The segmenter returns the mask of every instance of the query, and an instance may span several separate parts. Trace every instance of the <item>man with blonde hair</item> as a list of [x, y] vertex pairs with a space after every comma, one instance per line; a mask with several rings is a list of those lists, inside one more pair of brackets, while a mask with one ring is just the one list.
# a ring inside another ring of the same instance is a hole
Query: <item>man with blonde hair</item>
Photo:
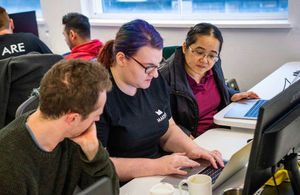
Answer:
[[0, 6], [0, 60], [6, 58], [13, 56], [17, 56], [25, 54], [32, 52], [37, 52], [42, 54], [45, 53], [52, 53], [50, 49], [37, 37], [34, 35], [30, 33], [13, 33], [14, 25], [13, 20], [9, 18], [8, 14], [4, 8]]

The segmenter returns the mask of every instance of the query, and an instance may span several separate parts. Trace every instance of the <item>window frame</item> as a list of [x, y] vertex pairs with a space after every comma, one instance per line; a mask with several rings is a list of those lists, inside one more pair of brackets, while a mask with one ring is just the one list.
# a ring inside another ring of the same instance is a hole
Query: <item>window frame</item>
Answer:
[[[97, 26], [119, 26], [133, 19], [141, 18], [146, 20], [152, 24], [157, 27], [167, 27], [184, 28], [189, 27], [200, 22], [209, 22], [224, 28], [292, 28], [292, 26], [288, 19], [288, 13], [275, 13], [271, 14], [249, 13], [235, 13], [231, 14], [217, 13], [209, 13], [197, 14], [198, 17], [196, 17], [192, 14], [187, 14], [183, 16], [179, 16], [179, 18], [177, 14], [160, 14], [162, 15], [155, 14], [147, 13], [147, 17], [141, 17], [141, 14], [129, 13], [131, 14], [107, 14], [95, 11], [98, 10], [102, 10], [101, 0], [93, 0], [89, 4], [85, 6], [85, 13], [89, 15], [91, 24]], [[160, 19], [163, 16], [164, 19]], [[201, 20], [199, 18], [205, 18]], [[235, 18], [234, 20], [231, 18]]]

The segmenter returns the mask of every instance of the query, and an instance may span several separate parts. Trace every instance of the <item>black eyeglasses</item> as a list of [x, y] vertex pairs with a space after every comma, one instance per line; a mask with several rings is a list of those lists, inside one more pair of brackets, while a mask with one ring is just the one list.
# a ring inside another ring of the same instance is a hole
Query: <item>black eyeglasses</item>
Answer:
[[127, 57], [132, 59], [143, 68], [145, 69], [145, 73], [148, 74], [149, 74], [156, 69], [159, 69], [163, 66], [161, 62], [159, 65], [151, 65], [147, 66], [143, 65], [143, 64], [133, 57], [132, 56], [128, 56], [126, 55]]
[[216, 55], [207, 54], [201, 51], [199, 51], [192, 49], [189, 45], [189, 48], [193, 54], [197, 57], [202, 59], [206, 57], [209, 62], [212, 63], [213, 61], [213, 63], [218, 61], [219, 57]]

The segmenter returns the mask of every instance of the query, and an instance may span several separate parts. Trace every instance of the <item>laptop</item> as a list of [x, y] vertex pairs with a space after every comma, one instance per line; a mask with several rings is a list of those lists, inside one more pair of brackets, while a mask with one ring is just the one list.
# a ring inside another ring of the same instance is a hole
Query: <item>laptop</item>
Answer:
[[[201, 163], [199, 167], [189, 167], [181, 168], [181, 170], [183, 170], [187, 171], [187, 175], [179, 175], [175, 174], [171, 175], [165, 177], [161, 182], [171, 183], [174, 187], [178, 188], [178, 184], [179, 184], [181, 180], [186, 179], [190, 176], [196, 174], [205, 174], [209, 175], [212, 179], [212, 188], [214, 189], [224, 182], [229, 178], [235, 173], [244, 167], [248, 162], [251, 148], [252, 144], [252, 141], [246, 145], [238, 151], [233, 154], [228, 162], [225, 161], [225, 167], [223, 168], [215, 169], [210, 165], [209, 161], [203, 160], [199, 160], [197, 161]], [[184, 185], [183, 188], [185, 187]]]
[[232, 118], [247, 119], [256, 120], [258, 116], [259, 110], [259, 108], [268, 100], [260, 99], [244, 99], [242, 100], [234, 103], [234, 104], [224, 116], [224, 118]]
[[84, 190], [76, 194], [79, 195], [113, 195], [112, 186], [111, 180], [107, 177], [102, 177], [101, 179], [90, 186]]

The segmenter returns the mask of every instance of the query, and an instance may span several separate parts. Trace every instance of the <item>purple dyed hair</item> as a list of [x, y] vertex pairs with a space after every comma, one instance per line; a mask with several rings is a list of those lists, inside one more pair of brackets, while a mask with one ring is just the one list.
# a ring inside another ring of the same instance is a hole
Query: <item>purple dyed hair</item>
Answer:
[[118, 52], [123, 52], [127, 56], [132, 56], [137, 53], [138, 49], [144, 46], [150, 46], [154, 48], [161, 49], [163, 48], [163, 40], [160, 35], [152, 25], [145, 21], [140, 19], [137, 19], [124, 24], [121, 26], [116, 36], [115, 40], [108, 41], [101, 50], [100, 55], [99, 53], [98, 61], [105, 65], [106, 67], [110, 67], [113, 63], [115, 56]]

